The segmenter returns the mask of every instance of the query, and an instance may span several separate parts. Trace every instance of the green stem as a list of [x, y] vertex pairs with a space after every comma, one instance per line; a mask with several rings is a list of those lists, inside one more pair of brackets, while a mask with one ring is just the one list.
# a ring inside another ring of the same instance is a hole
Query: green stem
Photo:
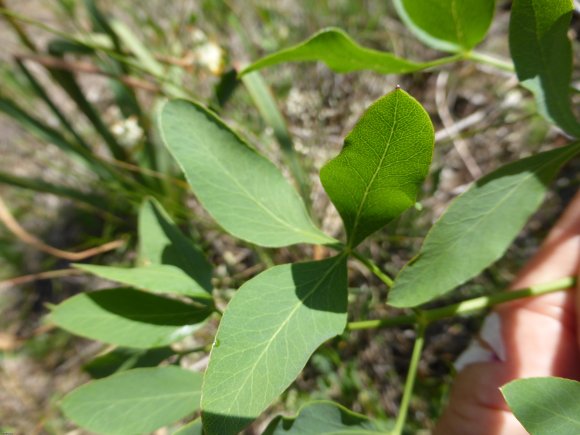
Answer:
[[354, 251], [350, 251], [351, 255], [361, 262], [361, 263], [381, 280], [385, 283], [388, 288], [392, 287], [394, 283], [393, 279], [381, 270], [373, 261]]
[[417, 336], [414, 345], [404, 390], [399, 410], [393, 430], [391, 431], [391, 435], [398, 435], [402, 434], [408, 411], [409, 406], [412, 396], [412, 394], [421, 354], [423, 348], [426, 328], [429, 323], [423, 318], [419, 323], [417, 329]]
[[433, 60], [434, 61], [426, 62], [424, 64], [424, 69], [432, 68], [437, 66], [444, 65], [456, 62], [461, 60], [465, 58], [463, 53], [459, 53], [461, 54], [457, 54]]
[[435, 321], [454, 316], [468, 314], [503, 303], [528, 297], [533, 297], [564, 290], [576, 286], [576, 279], [572, 277], [567, 277], [559, 280], [544, 284], [532, 286], [527, 288], [513, 291], [507, 291], [487, 296], [478, 297], [450, 305], [438, 308], [423, 310], [418, 310], [413, 314], [405, 315], [382, 319], [355, 322], [351, 322], [347, 325], [347, 329], [351, 330], [374, 329], [381, 327], [390, 327], [416, 324], [420, 318], [424, 318], [429, 324]]
[[463, 53], [463, 58], [469, 60], [473, 61], [477, 63], [486, 64], [497, 68], [504, 71], [513, 73], [515, 71], [513, 63], [487, 54], [474, 51]]

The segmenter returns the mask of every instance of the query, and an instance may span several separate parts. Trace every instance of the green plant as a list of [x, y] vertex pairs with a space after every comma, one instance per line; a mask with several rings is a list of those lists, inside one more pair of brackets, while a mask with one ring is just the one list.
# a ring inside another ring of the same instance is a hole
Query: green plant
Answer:
[[[12, 30], [20, 43], [19, 51], [11, 53], [13, 62], [2, 62], [0, 72], [5, 85], [0, 92], [0, 114], [7, 116], [43, 145], [52, 144], [60, 149], [59, 156], [73, 168], [69, 175], [70, 180], [47, 180], [40, 174], [18, 175], [3, 167], [0, 171], [0, 184], [34, 192], [52, 194], [69, 200], [104, 218], [103, 235], [133, 232], [135, 211], [145, 197], [155, 197], [181, 222], [192, 219], [191, 213], [184, 205], [188, 186], [178, 177], [175, 167], [152, 127], [152, 110], [162, 98], [173, 97], [193, 98], [200, 90], [189, 85], [183, 75], [191, 65], [181, 65], [169, 49], [152, 51], [128, 25], [102, 11], [100, 2], [84, 0], [52, 5], [55, 15], [63, 15], [68, 25], [63, 31], [17, 13], [0, 1], [0, 13], [8, 29]], [[308, 188], [291, 149], [292, 144], [272, 97], [257, 73], [245, 80], [257, 107], [264, 106], [276, 131], [287, 159], [291, 162], [292, 172], [306, 193]], [[216, 80], [222, 79], [207, 99], [214, 110], [218, 111], [226, 104], [238, 82], [230, 74], [222, 74], [221, 65], [213, 65]], [[105, 109], [102, 102], [94, 103], [88, 95], [95, 90], [82, 82], [85, 76], [102, 77], [105, 84], [98, 92], [112, 95]], [[35, 42], [28, 32], [27, 24], [48, 35], [48, 42], [42, 45]], [[72, 104], [73, 110], [64, 110], [67, 103]], [[54, 121], [47, 123], [38, 113]]]
[[[347, 137], [342, 152], [321, 169], [321, 182], [343, 220], [346, 239], [343, 243], [321, 232], [312, 221], [303, 202], [277, 168], [202, 105], [181, 99], [166, 103], [158, 115], [162, 139], [181, 168], [201, 204], [226, 232], [257, 246], [277, 248], [300, 243], [322, 245], [336, 254], [326, 259], [273, 266], [241, 285], [223, 312], [212, 296], [210, 265], [154, 200], [145, 201], [139, 216], [139, 264], [133, 269], [79, 266], [95, 274], [142, 290], [119, 288], [78, 295], [53, 308], [50, 321], [74, 333], [118, 346], [142, 349], [120, 354], [121, 369], [142, 366], [149, 348], [163, 348], [191, 334], [206, 319], [220, 317], [219, 328], [211, 346], [208, 368], [203, 376], [177, 367], [137, 368], [85, 385], [63, 399], [63, 410], [70, 419], [91, 430], [104, 433], [148, 432], [200, 410], [203, 417], [181, 428], [178, 433], [234, 434], [247, 427], [287, 388], [321, 344], [344, 331], [403, 325], [416, 325], [416, 338], [400, 408], [395, 422], [373, 421], [330, 402], [315, 402], [303, 408], [296, 418], [274, 418], [264, 433], [403, 433], [427, 327], [439, 319], [484, 309], [503, 302], [569, 288], [574, 278], [511, 292], [501, 292], [437, 308], [417, 308], [455, 289], [501, 257], [543, 198], [560, 167], [580, 151], [578, 141], [502, 166], [478, 180], [451, 204], [426, 237], [419, 254], [393, 279], [357, 250], [360, 243], [413, 205], [430, 166], [434, 140], [433, 126], [423, 107], [402, 89], [395, 89], [371, 105]], [[372, 69], [382, 73], [412, 72], [463, 59], [510, 69], [509, 64], [471, 50], [483, 39], [492, 20], [494, 1], [466, 1], [458, 11], [456, 1], [396, 1], [402, 19], [427, 44], [454, 54], [435, 61], [417, 63], [358, 46], [337, 29], [324, 30], [302, 44], [267, 57], [247, 67], [242, 74], [283, 61], [322, 60], [337, 72]], [[570, 108], [570, 46], [566, 34], [573, 3], [517, 0], [512, 10], [510, 40], [515, 69], [522, 84], [533, 91], [541, 113], [573, 137], [579, 127]], [[383, 319], [347, 322], [348, 258], [359, 261], [390, 287], [388, 305], [411, 309], [410, 313]], [[522, 404], [521, 396], [544, 388], [577, 396], [578, 382], [549, 379], [515, 381], [503, 390], [517, 417], [539, 434], [551, 429], [532, 420], [534, 407], [558, 406], [542, 403], [537, 393]], [[575, 409], [554, 414], [563, 431], [574, 427]], [[206, 345], [174, 353], [174, 363], [188, 353], [206, 353]], [[550, 60], [556, 46], [564, 56]], [[543, 56], [530, 56], [530, 45]], [[172, 298], [143, 291], [179, 295]]]

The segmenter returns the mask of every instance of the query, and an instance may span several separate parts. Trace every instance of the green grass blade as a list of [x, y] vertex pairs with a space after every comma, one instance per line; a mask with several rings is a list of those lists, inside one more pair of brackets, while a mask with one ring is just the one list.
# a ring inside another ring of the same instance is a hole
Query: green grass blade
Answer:
[[[74, 75], [71, 72], [49, 68], [48, 69], [52, 77], [70, 97], [75, 103], [80, 111], [84, 114], [107, 145], [113, 157], [118, 160], [124, 161], [128, 161], [128, 157], [126, 152], [117, 141], [103, 121], [99, 113], [94, 107], [86, 98]], [[57, 57], [62, 57], [62, 53], [54, 50], [54, 46], [49, 48], [50, 54]]]
[[9, 185], [30, 190], [37, 192], [54, 194], [61, 197], [70, 199], [93, 207], [97, 209], [102, 209], [105, 202], [101, 196], [81, 191], [68, 187], [56, 185], [39, 179], [25, 177], [21, 177], [13, 175], [0, 171], [0, 182]]
[[[149, 50], [129, 28], [119, 21], [113, 21], [110, 23], [112, 28], [122, 42], [131, 52], [137, 59], [143, 70], [156, 77], [168, 76], [165, 66], [158, 61]], [[187, 98], [188, 94], [181, 88], [170, 81], [162, 84], [164, 91], [170, 96], [176, 98]]]
[[310, 184], [307, 176], [301, 164], [285, 121], [268, 87], [259, 72], [244, 75], [241, 79], [264, 120], [273, 130], [293, 177], [297, 184], [302, 197], [307, 207], [310, 202]]
[[62, 125], [75, 139], [83, 148], [90, 150], [90, 146], [88, 144], [76, 130], [46, 92], [44, 88], [35, 78], [33, 74], [29, 71], [24, 62], [20, 60], [16, 60], [17, 65], [24, 74], [38, 97], [42, 99], [52, 112], [58, 119]]
[[[144, 115], [135, 92], [132, 88], [120, 80], [112, 78], [109, 82], [117, 104], [124, 116], [128, 118], [132, 116], [136, 117], [143, 132], [144, 136], [143, 145], [144, 155], [143, 164], [147, 167], [154, 170], [159, 170], [158, 163], [157, 153], [160, 149], [155, 147], [150, 134], [150, 124], [148, 118]], [[106, 35], [110, 39], [115, 56], [105, 53], [107, 58], [103, 59], [96, 58], [99, 66], [113, 77], [124, 75], [130, 75], [131, 71], [127, 63], [117, 60], [126, 57], [125, 53], [123, 52], [121, 40], [114, 30], [109, 19], [99, 8], [94, 0], [85, 0], [85, 6], [91, 18], [93, 29]], [[163, 185], [158, 179], [146, 179], [147, 183], [155, 187], [159, 190], [163, 190]]]
[[85, 164], [91, 167], [95, 166], [91, 153], [84, 147], [74, 142], [69, 141], [61, 132], [47, 125], [31, 115], [10, 99], [0, 96], [0, 111], [11, 117], [21, 125], [29, 132], [41, 140], [54, 144], [66, 153], [81, 160]]

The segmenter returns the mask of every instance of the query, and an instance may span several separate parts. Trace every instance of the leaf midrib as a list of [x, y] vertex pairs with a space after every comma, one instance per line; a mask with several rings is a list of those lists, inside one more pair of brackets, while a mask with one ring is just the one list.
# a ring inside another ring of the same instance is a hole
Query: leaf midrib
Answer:
[[357, 231], [363, 207], [366, 203], [370, 190], [376, 178], [382, 167], [383, 162], [389, 150], [397, 122], [397, 115], [399, 99], [399, 92], [395, 90], [395, 101], [393, 118], [393, 122], [387, 143], [370, 181], [367, 185], [357, 211], [353, 225], [353, 229], [349, 236], [348, 246], [352, 248]]
[[[261, 202], [250, 193], [231, 173], [222, 163], [219, 159], [210, 152], [208, 155], [221, 167], [224, 172], [234, 183], [245, 196], [252, 202], [262, 209], [266, 214], [270, 215], [273, 219], [289, 229], [295, 232], [308, 236], [313, 236], [319, 239], [323, 239], [320, 234], [304, 230], [298, 227], [293, 226], [288, 222], [282, 219], [276, 215]], [[259, 159], [264, 157], [258, 155]], [[292, 195], [295, 192], [291, 192]]]
[[[482, 217], [469, 228], [464, 234], [472, 234], [475, 228], [488, 216], [493, 212], [502, 204], [516, 193], [528, 179], [534, 176], [546, 167], [563, 158], [565, 156], [557, 154], [555, 157], [537, 167], [537, 169], [533, 171], [519, 182], [517, 187], [503, 197], [493, 208], [481, 215]], [[437, 251], [439, 256], [442, 258], [444, 253], [445, 254], [458, 243], [466, 237], [464, 236], [456, 239], [452, 243], [448, 244], [445, 248]], [[564, 155], [574, 154], [574, 148], [571, 148], [569, 153]]]
[[461, 21], [458, 19], [457, 6], [456, 0], [451, 0], [451, 13], [456, 33], [456, 35], [459, 45], [463, 48], [466, 41], [464, 41], [464, 34], [461, 25]]
[[530, 400], [528, 400], [524, 397], [522, 396], [519, 398], [527, 404], [540, 409], [553, 416], [559, 417], [572, 423], [576, 426], [580, 427], [580, 419], [574, 419], [565, 414], [556, 412], [557, 411], [536, 403]]
[[[239, 388], [234, 398], [230, 402], [232, 405], [237, 403], [240, 394], [258, 365], [276, 338], [284, 328], [290, 321], [299, 308], [304, 305], [304, 301], [311, 297], [326, 280], [326, 277], [330, 275], [341, 262], [346, 254], [343, 253], [336, 257], [335, 263], [331, 265], [326, 273], [321, 277], [316, 285], [305, 295], [297, 302], [290, 312], [271, 337], [270, 339], [265, 342], [264, 348], [256, 359], [251, 368], [247, 370], [247, 374], [243, 382]], [[207, 405], [217, 402], [214, 400], [209, 402]], [[233, 410], [233, 406], [228, 408], [228, 412]]]

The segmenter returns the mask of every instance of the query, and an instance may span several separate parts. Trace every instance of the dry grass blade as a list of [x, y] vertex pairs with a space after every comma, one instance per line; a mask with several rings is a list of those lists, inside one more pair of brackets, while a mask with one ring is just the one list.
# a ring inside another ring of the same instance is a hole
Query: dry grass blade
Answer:
[[33, 235], [27, 232], [15, 219], [0, 196], [0, 219], [13, 234], [19, 239], [25, 243], [30, 245], [41, 251], [62, 259], [70, 261], [80, 261], [93, 256], [116, 249], [126, 243], [122, 240], [117, 240], [109, 242], [97, 247], [92, 248], [79, 252], [71, 252], [62, 250], [48, 245]]
[[156, 85], [147, 81], [139, 79], [136, 77], [123, 75], [121, 76], [109, 73], [88, 62], [65, 60], [49, 56], [30, 54], [18, 54], [13, 57], [18, 60], [25, 60], [32, 61], [48, 68], [62, 70], [75, 73], [97, 74], [117, 79], [128, 86], [152, 92], [159, 92], [160, 88]]

